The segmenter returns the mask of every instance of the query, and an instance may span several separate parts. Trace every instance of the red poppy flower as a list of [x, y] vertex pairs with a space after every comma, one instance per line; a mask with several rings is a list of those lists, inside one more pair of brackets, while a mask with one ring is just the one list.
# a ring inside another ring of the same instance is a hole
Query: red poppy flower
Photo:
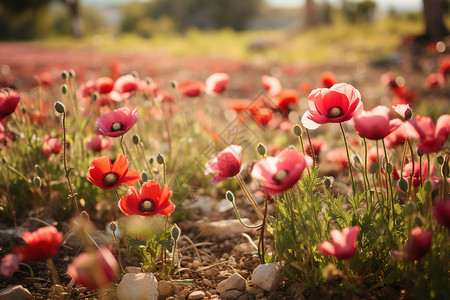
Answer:
[[321, 88], [313, 90], [308, 97], [310, 110], [304, 113], [302, 119], [302, 123], [304, 127], [311, 130], [318, 128], [321, 124], [330, 123], [341, 123], [349, 120], [363, 109], [363, 105], [359, 91], [349, 84], [343, 83], [333, 85], [330, 89], [325, 88]]
[[100, 135], [96, 135], [96, 136], [90, 138], [86, 144], [86, 149], [90, 150], [95, 153], [100, 152], [106, 149], [111, 148], [114, 144], [112, 140], [104, 137], [105, 136]]
[[44, 138], [44, 143], [42, 148], [41, 149], [41, 154], [46, 158], [50, 157], [51, 154], [57, 154], [61, 152], [63, 146], [59, 138], [50, 138], [47, 134]]
[[240, 172], [242, 161], [242, 152], [243, 148], [239, 145], [231, 145], [226, 148], [218, 153], [214, 158], [208, 161], [205, 165], [206, 169], [204, 173], [205, 175], [212, 174], [219, 174], [211, 179], [214, 185], [215, 185], [227, 178], [232, 177], [236, 175]]
[[114, 86], [114, 90], [121, 94], [131, 93], [136, 91], [138, 88], [138, 83], [139, 79], [138, 79], [134, 76], [130, 74], [128, 74], [120, 77], [115, 81]]
[[277, 96], [280, 93], [281, 89], [281, 85], [280, 81], [276, 78], [271, 76], [265, 75], [263, 75], [261, 79], [262, 80], [262, 84], [264, 88], [267, 92], [267, 94], [271, 97]]
[[445, 201], [439, 201], [439, 200], [435, 202], [433, 212], [434, 216], [438, 223], [448, 228], [450, 228], [450, 200], [448, 199]]
[[281, 112], [286, 115], [297, 105], [298, 93], [296, 90], [290, 89], [283, 89], [278, 95], [276, 99], [277, 101], [277, 105]]
[[339, 147], [327, 153], [326, 157], [329, 161], [333, 162], [339, 166], [343, 168], [344, 168], [348, 165], [348, 161], [346, 149], [345, 147]]
[[4, 90], [0, 90], [0, 121], [6, 117], [14, 112], [18, 105], [20, 98], [20, 94], [11, 89], [6, 89]]
[[203, 91], [205, 87], [203, 82], [194, 80], [190, 80], [179, 83], [178, 88], [179, 93], [185, 96], [192, 97], [198, 97]]
[[112, 78], [108, 77], [101, 77], [96, 80], [96, 88], [99, 94], [106, 94], [112, 91], [114, 87], [114, 82]]
[[142, 215], [146, 216], [158, 214], [165, 215], [169, 215], [175, 210], [175, 204], [169, 201], [169, 199], [173, 194], [171, 189], [165, 184], [162, 189], [156, 181], [151, 180], [144, 183], [140, 191], [136, 191], [133, 187], [129, 189], [128, 193], [119, 200], [118, 204], [119, 208], [126, 216], [135, 215]]
[[4, 256], [1, 260], [0, 267], [0, 275], [7, 277], [11, 277], [14, 272], [19, 270], [19, 261], [20, 263], [19, 255], [11, 253], [9, 253]]
[[123, 184], [130, 186], [134, 185], [140, 178], [140, 174], [136, 170], [132, 169], [128, 169], [129, 164], [125, 155], [119, 154], [113, 164], [108, 157], [104, 156], [94, 159], [91, 163], [87, 175], [87, 180], [99, 187], [103, 189], [111, 189]]
[[319, 244], [318, 251], [323, 254], [328, 255], [334, 256], [339, 259], [348, 259], [353, 258], [356, 253], [357, 248], [356, 245], [358, 235], [360, 230], [360, 226], [354, 226], [350, 228], [344, 228], [341, 232], [337, 230], [331, 230], [330, 234], [332, 241], [332, 243], [325, 241]]
[[251, 103], [252, 102], [248, 99], [235, 99], [229, 103], [229, 108], [237, 112], [242, 112], [248, 109]]
[[263, 96], [262, 96], [251, 103], [250, 107], [248, 108], [254, 120], [259, 124], [263, 126], [267, 125], [272, 119], [273, 117], [273, 111], [274, 107], [272, 107], [270, 100], [269, 100]]
[[225, 73], [214, 73], [208, 77], [205, 83], [205, 92], [209, 95], [213, 96], [217, 94], [222, 93], [226, 88], [229, 81], [229, 75]]
[[50, 258], [56, 253], [60, 246], [61, 242], [63, 238], [63, 234], [57, 230], [54, 226], [46, 226], [40, 228], [33, 232], [22, 232], [22, 238], [26, 244], [22, 246], [14, 246], [13, 250], [18, 253], [21, 261], [38, 261]]
[[99, 128], [97, 133], [107, 136], [112, 137], [117, 137], [121, 136], [130, 130], [137, 121], [138, 120], [137, 109], [132, 110], [128, 107], [123, 107], [106, 113], [96, 120], [96, 124], [97, 124]]
[[330, 88], [334, 85], [338, 83], [337, 79], [334, 73], [333, 73], [329, 71], [324, 71], [320, 76], [319, 80], [323, 88]]
[[[326, 142], [320, 139], [312, 138], [311, 141], [314, 153], [316, 159], [318, 159], [321, 151], [326, 149]], [[309, 143], [305, 143], [304, 147], [305, 149], [305, 154], [312, 157], [311, 148], [310, 150], [311, 147]]]
[[403, 250], [399, 251], [394, 251], [393, 256], [395, 259], [402, 260], [407, 260], [414, 261], [420, 259], [428, 253], [431, 248], [432, 242], [432, 231], [425, 231], [420, 227], [416, 227], [410, 232], [408, 241], [404, 245]]
[[[402, 174], [405, 179], [409, 180], [410, 176], [413, 176], [412, 182], [415, 192], [417, 192], [419, 187], [421, 183], [420, 176], [422, 176], [423, 181], [427, 180], [428, 176], [428, 161], [424, 160], [426, 161], [422, 161], [422, 174], [420, 174], [420, 165], [418, 161], [415, 162], [414, 167], [414, 174], [412, 174], [412, 162], [408, 163], [404, 166]], [[432, 183], [432, 190], [436, 190], [439, 186], [439, 178], [435, 174], [435, 168], [434, 164], [430, 164], [430, 179]]]
[[440, 116], [437, 120], [435, 125], [432, 119], [428, 117], [418, 116], [414, 118], [409, 120], [409, 122], [415, 129], [420, 137], [420, 141], [417, 145], [420, 151], [427, 154], [436, 152], [440, 151], [443, 146], [446, 142], [450, 133], [450, 115], [445, 114]]
[[354, 125], [355, 130], [362, 136], [368, 139], [373, 140], [378, 140], [384, 138], [399, 127], [403, 122], [399, 119], [390, 120], [389, 115], [389, 108], [385, 106], [376, 106], [375, 108], [369, 111], [362, 110], [361, 112], [353, 117]]
[[299, 153], [294, 149], [287, 148], [274, 157], [267, 157], [260, 160], [254, 164], [251, 174], [253, 179], [261, 181], [265, 190], [272, 195], [281, 193], [290, 188], [297, 183], [300, 178], [303, 171], [307, 166], [307, 162], [304, 156]]
[[103, 246], [94, 252], [90, 253], [81, 253], [68, 265], [67, 272], [74, 280], [78, 284], [92, 290], [104, 288], [108, 286], [115, 278], [119, 268], [118, 264], [115, 258], [106, 247]]

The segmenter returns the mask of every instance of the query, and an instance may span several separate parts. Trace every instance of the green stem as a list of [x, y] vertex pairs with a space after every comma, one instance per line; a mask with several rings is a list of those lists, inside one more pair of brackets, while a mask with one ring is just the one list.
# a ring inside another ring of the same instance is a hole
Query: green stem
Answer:
[[256, 212], [261, 219], [262, 221], [264, 218], [263, 214], [261, 211], [258, 206], [258, 205], [251, 194], [248, 190], [245, 184], [239, 174], [235, 176], [240, 186], [250, 203], [253, 207]]
[[[363, 136], [364, 148], [364, 166], [363, 173], [364, 179], [367, 183], [367, 190], [370, 191], [370, 184], [367, 172], [368, 162], [368, 151], [367, 142], [365, 138]], [[366, 193], [366, 199], [367, 207], [368, 211], [371, 206], [371, 202], [369, 202], [369, 198]]]
[[118, 261], [120, 269], [123, 275], [125, 272], [123, 268], [122, 261], [121, 253], [120, 248], [120, 244], [118, 239], [114, 231], [112, 231], [113, 236], [115, 243], [116, 249], [118, 256]]
[[243, 222], [241, 218], [240, 214], [236, 205], [235, 201], [232, 201], [233, 208], [236, 216], [241, 225], [247, 228], [252, 229], [257, 229], [261, 228], [261, 225], [248, 225]]
[[309, 131], [306, 127], [306, 131], [308, 139], [310, 146], [310, 150], [313, 161], [313, 168], [314, 168], [316, 164], [316, 160], [313, 146], [311, 140], [309, 132]]
[[353, 196], [355, 196], [356, 192], [356, 186], [353, 175], [351, 162], [350, 159], [349, 149], [344, 129], [342, 123], [339, 123], [342, 134], [344, 141], [348, 161], [348, 165], [349, 169], [350, 180], [352, 187]]
[[390, 172], [388, 169], [388, 167], [390, 163], [388, 156], [387, 151], [385, 144], [384, 139], [381, 139], [384, 151], [385, 159], [386, 163], [385, 170], [386, 181], [387, 187], [386, 186], [387, 191], [389, 188], [391, 199], [392, 209], [393, 223], [395, 227], [395, 223], [396, 217], [395, 210], [394, 197]]
[[123, 134], [121, 137], [120, 135], [119, 142], [120, 140], [120, 145], [123, 155], [127, 155], [126, 154], [123, 144], [123, 137], [124, 139]]

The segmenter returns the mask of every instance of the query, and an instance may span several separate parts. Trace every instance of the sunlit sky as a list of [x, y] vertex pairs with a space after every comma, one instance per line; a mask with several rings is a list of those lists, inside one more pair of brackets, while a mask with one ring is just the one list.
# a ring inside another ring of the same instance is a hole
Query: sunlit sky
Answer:
[[[400, 11], [414, 11], [422, 9], [422, 0], [394, 0], [396, 1], [388, 0], [374, 0], [380, 10], [386, 10], [390, 8]], [[282, 7], [297, 7], [305, 4], [305, 0], [264, 0], [273, 6]], [[124, 3], [134, 1], [132, 0], [81, 0], [82, 3], [91, 4], [103, 5]], [[341, 0], [326, 0], [330, 3], [337, 4], [341, 3]], [[325, 0], [315, 0], [319, 3]], [[222, 1], [220, 0], [214, 0], [217, 1]]]

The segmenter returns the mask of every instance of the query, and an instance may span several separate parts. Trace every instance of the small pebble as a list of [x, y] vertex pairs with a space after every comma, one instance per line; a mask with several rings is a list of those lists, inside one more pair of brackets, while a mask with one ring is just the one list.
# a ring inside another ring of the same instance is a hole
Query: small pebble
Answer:
[[205, 295], [206, 294], [202, 291], [195, 291], [191, 293], [190, 292], [188, 299], [191, 300], [204, 299]]

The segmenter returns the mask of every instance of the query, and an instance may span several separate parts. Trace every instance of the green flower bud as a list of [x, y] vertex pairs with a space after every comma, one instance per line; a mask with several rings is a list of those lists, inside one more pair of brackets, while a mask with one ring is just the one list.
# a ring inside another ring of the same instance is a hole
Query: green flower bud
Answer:
[[444, 157], [440, 154], [437, 155], [437, 160], [438, 164], [442, 165], [444, 162]]
[[374, 174], [378, 172], [379, 166], [377, 162], [372, 162], [370, 166], [369, 171], [372, 174]]
[[68, 89], [67, 85], [62, 85], [61, 88], [61, 92], [64, 96], [65, 94], [66, 96]]
[[117, 229], [117, 225], [116, 222], [113, 221], [109, 223], [109, 227], [112, 232], [115, 233]]
[[150, 157], [149, 160], [150, 165], [152, 165], [154, 161], [154, 158], [152, 157]]
[[293, 131], [296, 136], [301, 137], [302, 133], [302, 129], [299, 124], [295, 124], [293, 127]]
[[59, 102], [55, 102], [54, 107], [55, 111], [61, 114], [65, 113], [65, 107], [62, 103], [58, 101]]
[[171, 229], [170, 232], [171, 237], [175, 242], [176, 243], [180, 237], [181, 235], [181, 229], [175, 224], [174, 224]]
[[387, 168], [386, 169], [389, 174], [392, 174], [393, 170], [393, 164], [391, 163], [387, 163]]
[[162, 154], [158, 154], [156, 157], [156, 159], [159, 164], [163, 164], [165, 163], [165, 159], [163, 155]]
[[96, 92], [92, 94], [91, 97], [92, 101], [94, 101], [94, 102], [98, 100], [99, 96], [97, 92]]
[[329, 176], [328, 176], [324, 178], [324, 181], [323, 181], [326, 188], [329, 189], [332, 187], [334, 180], [334, 178]]
[[398, 186], [401, 191], [405, 193], [407, 193], [407, 192], [409, 188], [408, 181], [403, 177], [402, 176], [398, 182]]
[[74, 78], [76, 74], [74, 70], [72, 69], [70, 70], [69, 71], [69, 76], [70, 78]]
[[424, 184], [425, 191], [430, 192], [432, 191], [433, 187], [433, 182], [429, 179], [427, 179]]
[[174, 81], [170, 81], [172, 82], [170, 83], [172, 88], [175, 89], [178, 87], [178, 82], [176, 80], [172, 80]]
[[65, 80], [68, 78], [69, 74], [67, 71], [63, 71], [61, 75], [62, 79]]
[[136, 133], [134, 136], [133, 134], [132, 140], [135, 145], [138, 145], [140, 142], [140, 138]]
[[417, 153], [419, 157], [422, 157], [424, 154], [421, 150], [417, 149]]
[[33, 183], [36, 187], [40, 188], [42, 186], [42, 182], [40, 177], [39, 176], [35, 176], [33, 179]]
[[415, 205], [413, 203], [409, 202], [406, 204], [405, 205], [403, 209], [405, 216], [410, 216], [414, 214], [416, 210]]
[[145, 171], [143, 171], [141, 175], [141, 178], [143, 182], [147, 182], [149, 180], [149, 176], [147, 172]]
[[412, 116], [412, 110], [410, 108], [406, 108], [408, 109], [405, 111], [405, 121], [410, 120]]
[[260, 142], [257, 146], [257, 150], [260, 155], [263, 156], [265, 155], [267, 151], [265, 145], [261, 143]]
[[232, 192], [228, 190], [225, 195], [227, 200], [231, 202], [234, 202], [235, 201], [235, 197], [233, 193]]

